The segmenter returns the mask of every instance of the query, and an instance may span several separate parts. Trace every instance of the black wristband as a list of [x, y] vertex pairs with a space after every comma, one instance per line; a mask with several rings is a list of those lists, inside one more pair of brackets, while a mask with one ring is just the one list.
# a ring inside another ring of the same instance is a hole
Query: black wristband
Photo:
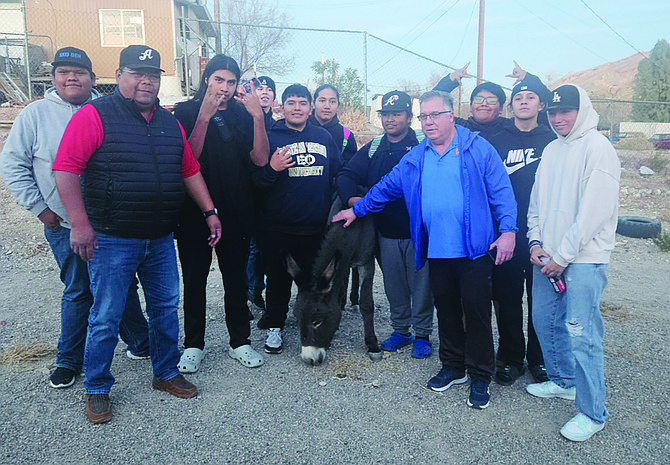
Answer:
[[214, 215], [218, 216], [218, 211], [215, 207], [214, 209], [203, 212], [204, 217], [207, 218], [210, 216]]

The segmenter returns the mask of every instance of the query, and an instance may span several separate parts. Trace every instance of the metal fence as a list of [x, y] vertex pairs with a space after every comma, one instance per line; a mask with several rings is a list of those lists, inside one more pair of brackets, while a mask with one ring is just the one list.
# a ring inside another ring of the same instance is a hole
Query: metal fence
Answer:
[[[449, 64], [418, 54], [364, 31], [298, 28], [211, 21], [187, 12], [184, 7], [173, 6], [171, 11], [160, 2], [147, 2], [133, 8], [133, 15], [105, 18], [104, 10], [94, 6], [105, 2], [93, 1], [75, 11], [68, 11], [76, 1], [56, 0], [31, 4], [26, 12], [25, 0], [0, 0], [0, 99], [22, 102], [41, 96], [51, 84], [50, 63], [57, 48], [72, 45], [87, 50], [93, 62], [98, 79], [97, 89], [104, 94], [114, 90], [114, 74], [120, 50], [130, 43], [145, 42], [161, 51], [166, 77], [162, 85], [162, 92], [174, 94], [176, 99], [188, 97], [197, 89], [206, 62], [217, 50], [233, 56], [248, 74], [269, 74], [277, 84], [278, 98], [286, 86], [299, 81], [314, 90], [321, 81], [336, 78], [342, 85], [341, 91], [353, 94], [361, 109], [369, 115], [374, 97], [394, 89], [404, 90], [414, 97], [433, 87], [439, 79], [453, 70]], [[658, 109], [647, 114], [670, 114], [670, 102], [639, 102], [628, 100], [593, 99], [594, 106], [600, 117], [599, 129], [608, 134], [614, 142], [624, 131], [620, 129], [622, 123], [636, 119], [635, 105]], [[469, 117], [469, 89], [454, 91], [456, 115]], [[216, 31], [221, 31], [220, 43], [215, 39]], [[335, 70], [331, 67], [334, 62], [339, 67]]]

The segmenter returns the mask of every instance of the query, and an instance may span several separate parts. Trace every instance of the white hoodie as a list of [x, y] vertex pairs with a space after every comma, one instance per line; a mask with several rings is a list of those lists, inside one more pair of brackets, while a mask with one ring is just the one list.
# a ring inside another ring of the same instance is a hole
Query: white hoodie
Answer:
[[[19, 204], [37, 216], [49, 208], [64, 220], [62, 226], [70, 228], [69, 220], [57, 192], [52, 167], [62, 136], [71, 117], [83, 105], [73, 105], [62, 99], [58, 94], [55, 87], [47, 89], [43, 99], [31, 103], [17, 115], [0, 156], [0, 172], [5, 183]], [[96, 90], [92, 90], [91, 98], [86, 103], [101, 96]]]
[[598, 117], [585, 90], [575, 86], [579, 90], [580, 106], [575, 124], [567, 136], [559, 136], [546, 147], [536, 173], [528, 214], [528, 239], [540, 241], [543, 248], [557, 264], [564, 267], [572, 263], [608, 263], [614, 245], [618, 214], [618, 199], [620, 172], [620, 163], [615, 150], [610, 142], [597, 130]]

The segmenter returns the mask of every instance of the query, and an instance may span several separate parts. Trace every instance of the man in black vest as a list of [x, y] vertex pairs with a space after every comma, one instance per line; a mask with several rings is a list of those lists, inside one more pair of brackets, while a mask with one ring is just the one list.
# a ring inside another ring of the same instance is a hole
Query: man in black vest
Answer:
[[111, 420], [110, 389], [114, 382], [110, 369], [114, 351], [118, 340], [119, 324], [129, 284], [137, 272], [144, 291], [148, 316], [154, 388], [182, 398], [197, 396], [197, 388], [178, 373], [178, 322], [179, 280], [172, 232], [176, 226], [186, 190], [202, 210], [210, 230], [210, 236], [201, 238], [213, 247], [221, 237], [221, 224], [183, 130], [173, 115], [160, 106], [157, 98], [161, 77], [160, 54], [149, 46], [132, 45], [122, 51], [116, 77], [118, 87], [114, 93], [86, 105], [72, 117], [64, 133], [54, 165], [56, 186], [72, 224], [70, 246], [88, 265], [93, 302], [90, 313], [84, 358], [87, 418], [95, 424]]

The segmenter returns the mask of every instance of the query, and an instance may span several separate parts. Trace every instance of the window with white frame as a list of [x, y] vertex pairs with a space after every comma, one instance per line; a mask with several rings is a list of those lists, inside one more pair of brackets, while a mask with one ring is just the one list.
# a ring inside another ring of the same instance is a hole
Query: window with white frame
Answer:
[[143, 10], [111, 9], [100, 9], [99, 11], [101, 38], [101, 45], [111, 47], [124, 47], [130, 45], [145, 45], [144, 23]]

